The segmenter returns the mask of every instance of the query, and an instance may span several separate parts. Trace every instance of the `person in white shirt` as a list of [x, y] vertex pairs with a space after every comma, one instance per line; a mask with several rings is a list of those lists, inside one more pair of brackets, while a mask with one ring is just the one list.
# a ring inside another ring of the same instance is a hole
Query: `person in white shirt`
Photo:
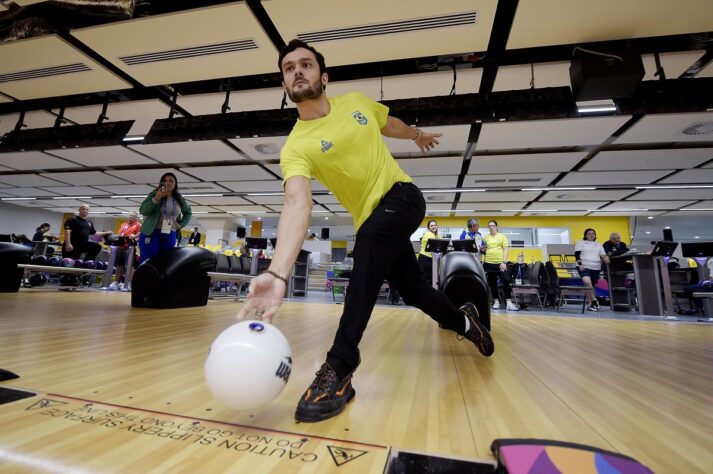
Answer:
[[609, 264], [609, 259], [602, 245], [596, 242], [596, 230], [589, 228], [584, 231], [583, 240], [577, 241], [575, 245], [575, 257], [577, 261], [577, 266], [578, 272], [583, 282], [584, 286], [592, 289], [586, 297], [589, 304], [588, 309], [595, 312], [599, 310], [599, 305], [597, 301], [594, 288], [599, 278], [603, 261]]

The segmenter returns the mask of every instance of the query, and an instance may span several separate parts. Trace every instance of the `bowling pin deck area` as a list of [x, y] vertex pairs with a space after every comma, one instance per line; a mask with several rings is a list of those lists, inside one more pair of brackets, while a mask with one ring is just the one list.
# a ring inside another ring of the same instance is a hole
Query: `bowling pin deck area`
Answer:
[[203, 380], [203, 366], [211, 341], [232, 323], [240, 305], [229, 301], [212, 301], [205, 307], [163, 310], [130, 308], [129, 295], [112, 292], [59, 293], [50, 289], [35, 289], [0, 295], [0, 367], [18, 374], [20, 378], [0, 382], [0, 396], [28, 392], [29, 397], [0, 404], [0, 469], [4, 472], [373, 472], [384, 473], [390, 456], [401, 450], [438, 456], [493, 461], [490, 445], [495, 438], [543, 438], [585, 444], [635, 457], [656, 472], [707, 472], [713, 464], [713, 329], [710, 325], [497, 314], [492, 316], [495, 356], [483, 359], [468, 341], [459, 341], [416, 309], [377, 307], [362, 341], [362, 363], [353, 380], [357, 395], [340, 416], [315, 424], [294, 422], [294, 408], [329, 350], [343, 305], [285, 302], [274, 321], [290, 342], [293, 358], [292, 375], [284, 391], [269, 405], [246, 412], [233, 411], [212, 398]]

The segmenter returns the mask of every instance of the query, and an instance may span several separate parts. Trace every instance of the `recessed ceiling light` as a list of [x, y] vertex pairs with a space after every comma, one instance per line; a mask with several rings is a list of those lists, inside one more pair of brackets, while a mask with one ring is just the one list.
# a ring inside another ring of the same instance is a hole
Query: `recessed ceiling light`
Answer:
[[648, 234], [651, 234], [651, 231], [647, 231], [644, 233]]
[[655, 218], [653, 216], [649, 216], [648, 215], [647, 219], [651, 220]]
[[697, 239], [700, 239], [700, 236], [696, 236], [693, 238]]

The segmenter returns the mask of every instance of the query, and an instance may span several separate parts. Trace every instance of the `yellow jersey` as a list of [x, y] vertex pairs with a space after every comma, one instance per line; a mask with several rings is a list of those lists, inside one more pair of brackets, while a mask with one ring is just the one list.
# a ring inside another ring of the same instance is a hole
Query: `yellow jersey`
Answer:
[[352, 215], [356, 231], [371, 214], [385, 194], [398, 182], [412, 182], [411, 178], [401, 169], [390, 153], [381, 135], [381, 130], [386, 124], [389, 108], [358, 93], [351, 93], [343, 96], [329, 97], [330, 111], [326, 116], [311, 120], [298, 119], [281, 151], [280, 161], [284, 183], [293, 176], [314, 177], [332, 192], [345, 209]]
[[484, 258], [484, 262], [487, 263], [499, 264], [505, 262], [504, 248], [509, 246], [509, 242], [507, 237], [500, 233], [494, 236], [489, 233], [483, 236], [483, 242], [486, 246], [486, 252]]

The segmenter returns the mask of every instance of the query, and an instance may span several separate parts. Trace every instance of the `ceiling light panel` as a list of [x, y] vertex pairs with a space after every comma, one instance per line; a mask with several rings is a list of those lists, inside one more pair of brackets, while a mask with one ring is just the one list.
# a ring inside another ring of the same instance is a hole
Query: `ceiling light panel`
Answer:
[[0, 45], [0, 91], [20, 100], [43, 98], [130, 88], [132, 86], [109, 71], [55, 34], [38, 37], [9, 42]]
[[75, 30], [72, 34], [122, 70], [146, 86], [176, 83], [216, 78], [233, 77], [276, 72], [277, 51], [244, 2], [235, 3], [141, 18]]
[[679, 113], [646, 115], [633, 126], [614, 141], [618, 144], [637, 143], [688, 142], [713, 141], [713, 112], [702, 112], [698, 113]]
[[66, 186], [42, 187], [46, 191], [60, 195], [69, 196], [91, 196], [109, 194], [105, 191], [99, 190], [99, 189], [87, 186], [70, 186], [64, 185]]
[[170, 164], [175, 164], [179, 163], [183, 164], [212, 162], [221, 161], [245, 161], [243, 157], [237, 152], [222, 142], [217, 140], [210, 140], [206, 141], [183, 142], [142, 145], [132, 145], [129, 147], [160, 162]]
[[108, 192], [115, 195], [147, 195], [152, 191], [156, 189], [156, 186], [151, 186], [143, 184], [125, 184], [123, 185], [98, 185], [97, 188]]
[[614, 116], [612, 117], [596, 117], [569, 119], [556, 119], [532, 121], [526, 121], [487, 123], [483, 125], [476, 147], [477, 150], [512, 149], [573, 146], [592, 145], [600, 144], [608, 138], [630, 118], [629, 116]]
[[312, 43], [325, 57], [328, 66], [334, 66], [421, 56], [429, 56], [487, 50], [497, 2], [496, 0], [483, 0], [476, 2], [465, 0], [453, 0], [446, 2], [434, 2], [426, 0], [412, 0], [405, 9], [400, 2], [385, 2], [377, 0], [367, 0], [357, 3], [334, 2], [327, 0], [314, 0], [307, 9], [298, 2], [287, 0], [272, 0], [263, 5], [283, 38], [300, 38]]
[[566, 44], [588, 43], [600, 41], [669, 35], [707, 31], [711, 29], [710, 18], [713, 18], [713, 3], [708, 0], [683, 0], [679, 2], [659, 2], [647, 3], [645, 9], [640, 2], [622, 2], [618, 0], [602, 0], [595, 2], [584, 0], [572, 0], [564, 3], [559, 0], [540, 0], [536, 2], [521, 2], [518, 6], [507, 44], [507, 49], [513, 49]]
[[191, 202], [196, 203], [201, 205], [210, 206], [220, 205], [224, 206], [237, 205], [249, 205], [250, 203], [244, 199], [238, 196], [209, 196], [205, 197], [188, 197], [187, 199]]
[[460, 198], [460, 202], [509, 202], [530, 201], [535, 199], [542, 193], [538, 192], [504, 191], [497, 191], [497, 192], [489, 190], [487, 193], [463, 193]]

